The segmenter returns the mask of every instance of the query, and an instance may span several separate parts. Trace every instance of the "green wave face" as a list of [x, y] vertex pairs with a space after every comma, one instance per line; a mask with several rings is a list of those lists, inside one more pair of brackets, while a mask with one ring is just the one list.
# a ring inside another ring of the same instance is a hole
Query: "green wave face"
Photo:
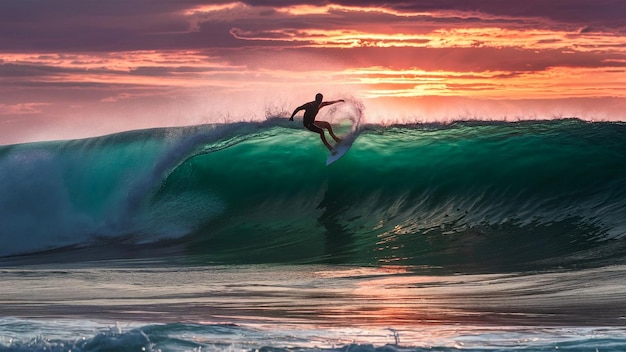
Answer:
[[261, 262], [324, 261], [366, 264], [389, 264], [489, 268], [576, 262], [581, 255], [622, 237], [624, 232], [626, 170], [624, 126], [612, 124], [588, 124], [575, 119], [550, 122], [498, 123], [467, 123], [389, 127], [367, 126], [342, 161], [324, 167], [325, 150], [313, 134], [278, 127], [220, 151], [195, 156], [179, 166], [166, 178], [165, 185], [152, 201], [157, 204], [163, 199], [194, 197], [208, 209], [207, 218], [194, 228], [190, 247], [192, 252], [207, 254], [216, 261]]
[[[594, 264], [619, 261], [626, 224], [626, 125], [619, 123], [588, 123], [577, 120], [521, 122], [468, 122], [393, 126], [365, 125], [350, 150], [340, 161], [325, 167], [327, 151], [317, 136], [293, 122], [270, 120], [265, 122], [138, 131], [84, 140], [0, 147], [0, 215], [5, 225], [0, 237], [7, 244], [0, 256], [68, 246], [85, 246], [123, 238], [134, 245], [172, 239], [187, 257], [225, 263], [322, 262], [375, 265], [392, 264], [479, 271], [522, 270], [552, 266]], [[351, 133], [349, 127], [339, 125], [339, 134]]]

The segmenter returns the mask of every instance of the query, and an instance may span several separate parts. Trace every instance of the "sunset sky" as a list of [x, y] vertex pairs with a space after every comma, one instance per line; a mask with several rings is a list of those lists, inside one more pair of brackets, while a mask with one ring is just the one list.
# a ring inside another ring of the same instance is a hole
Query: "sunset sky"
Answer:
[[591, 120], [626, 120], [626, 0], [535, 0], [513, 1], [487, 0], [371, 1], [350, 0], [327, 2], [272, 0], [255, 1], [133, 0], [22, 0], [0, 2], [0, 144], [82, 137], [140, 128], [263, 119], [268, 115], [285, 115], [320, 91], [329, 99], [353, 97], [365, 103], [368, 122], [411, 122], [464, 119], [530, 119], [574, 116]]

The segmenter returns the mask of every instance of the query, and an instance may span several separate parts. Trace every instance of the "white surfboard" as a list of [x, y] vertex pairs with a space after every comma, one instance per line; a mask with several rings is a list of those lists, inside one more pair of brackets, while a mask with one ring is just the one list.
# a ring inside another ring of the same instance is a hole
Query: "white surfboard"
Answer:
[[341, 142], [336, 144], [333, 149], [331, 153], [328, 157], [326, 162], [326, 166], [327, 166], [338, 160], [344, 155], [345, 155], [350, 148], [352, 144], [353, 140], [350, 138], [344, 138]]

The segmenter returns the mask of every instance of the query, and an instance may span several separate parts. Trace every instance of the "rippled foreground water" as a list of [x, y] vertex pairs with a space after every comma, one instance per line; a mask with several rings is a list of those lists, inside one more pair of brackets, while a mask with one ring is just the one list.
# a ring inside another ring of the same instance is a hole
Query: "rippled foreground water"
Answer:
[[317, 265], [179, 266], [126, 262], [108, 262], [101, 264], [12, 267], [1, 268], [2, 282], [0, 289], [0, 350], [132, 350], [136, 347], [151, 350], [248, 349], [271, 348], [284, 349], [362, 349], [387, 348], [405, 350], [460, 348], [474, 350], [507, 350], [514, 347], [526, 350], [552, 350], [556, 347], [567, 350], [593, 351], [622, 350], [626, 348], [626, 270], [621, 266], [571, 271], [557, 271], [513, 274], [437, 275], [417, 268], [399, 267], [368, 268]]

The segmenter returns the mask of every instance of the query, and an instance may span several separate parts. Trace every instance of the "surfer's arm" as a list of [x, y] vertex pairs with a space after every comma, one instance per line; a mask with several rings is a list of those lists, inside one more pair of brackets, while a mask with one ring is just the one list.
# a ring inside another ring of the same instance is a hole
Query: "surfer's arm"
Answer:
[[345, 100], [341, 99], [339, 100], [324, 102], [320, 105], [320, 108], [326, 106], [341, 102], [345, 102], [343, 101]]
[[299, 110], [304, 110], [306, 105], [307, 104], [303, 105], [295, 109], [292, 114], [289, 120], [292, 121], [293, 121], [293, 119], [297, 112], [301, 111]]

